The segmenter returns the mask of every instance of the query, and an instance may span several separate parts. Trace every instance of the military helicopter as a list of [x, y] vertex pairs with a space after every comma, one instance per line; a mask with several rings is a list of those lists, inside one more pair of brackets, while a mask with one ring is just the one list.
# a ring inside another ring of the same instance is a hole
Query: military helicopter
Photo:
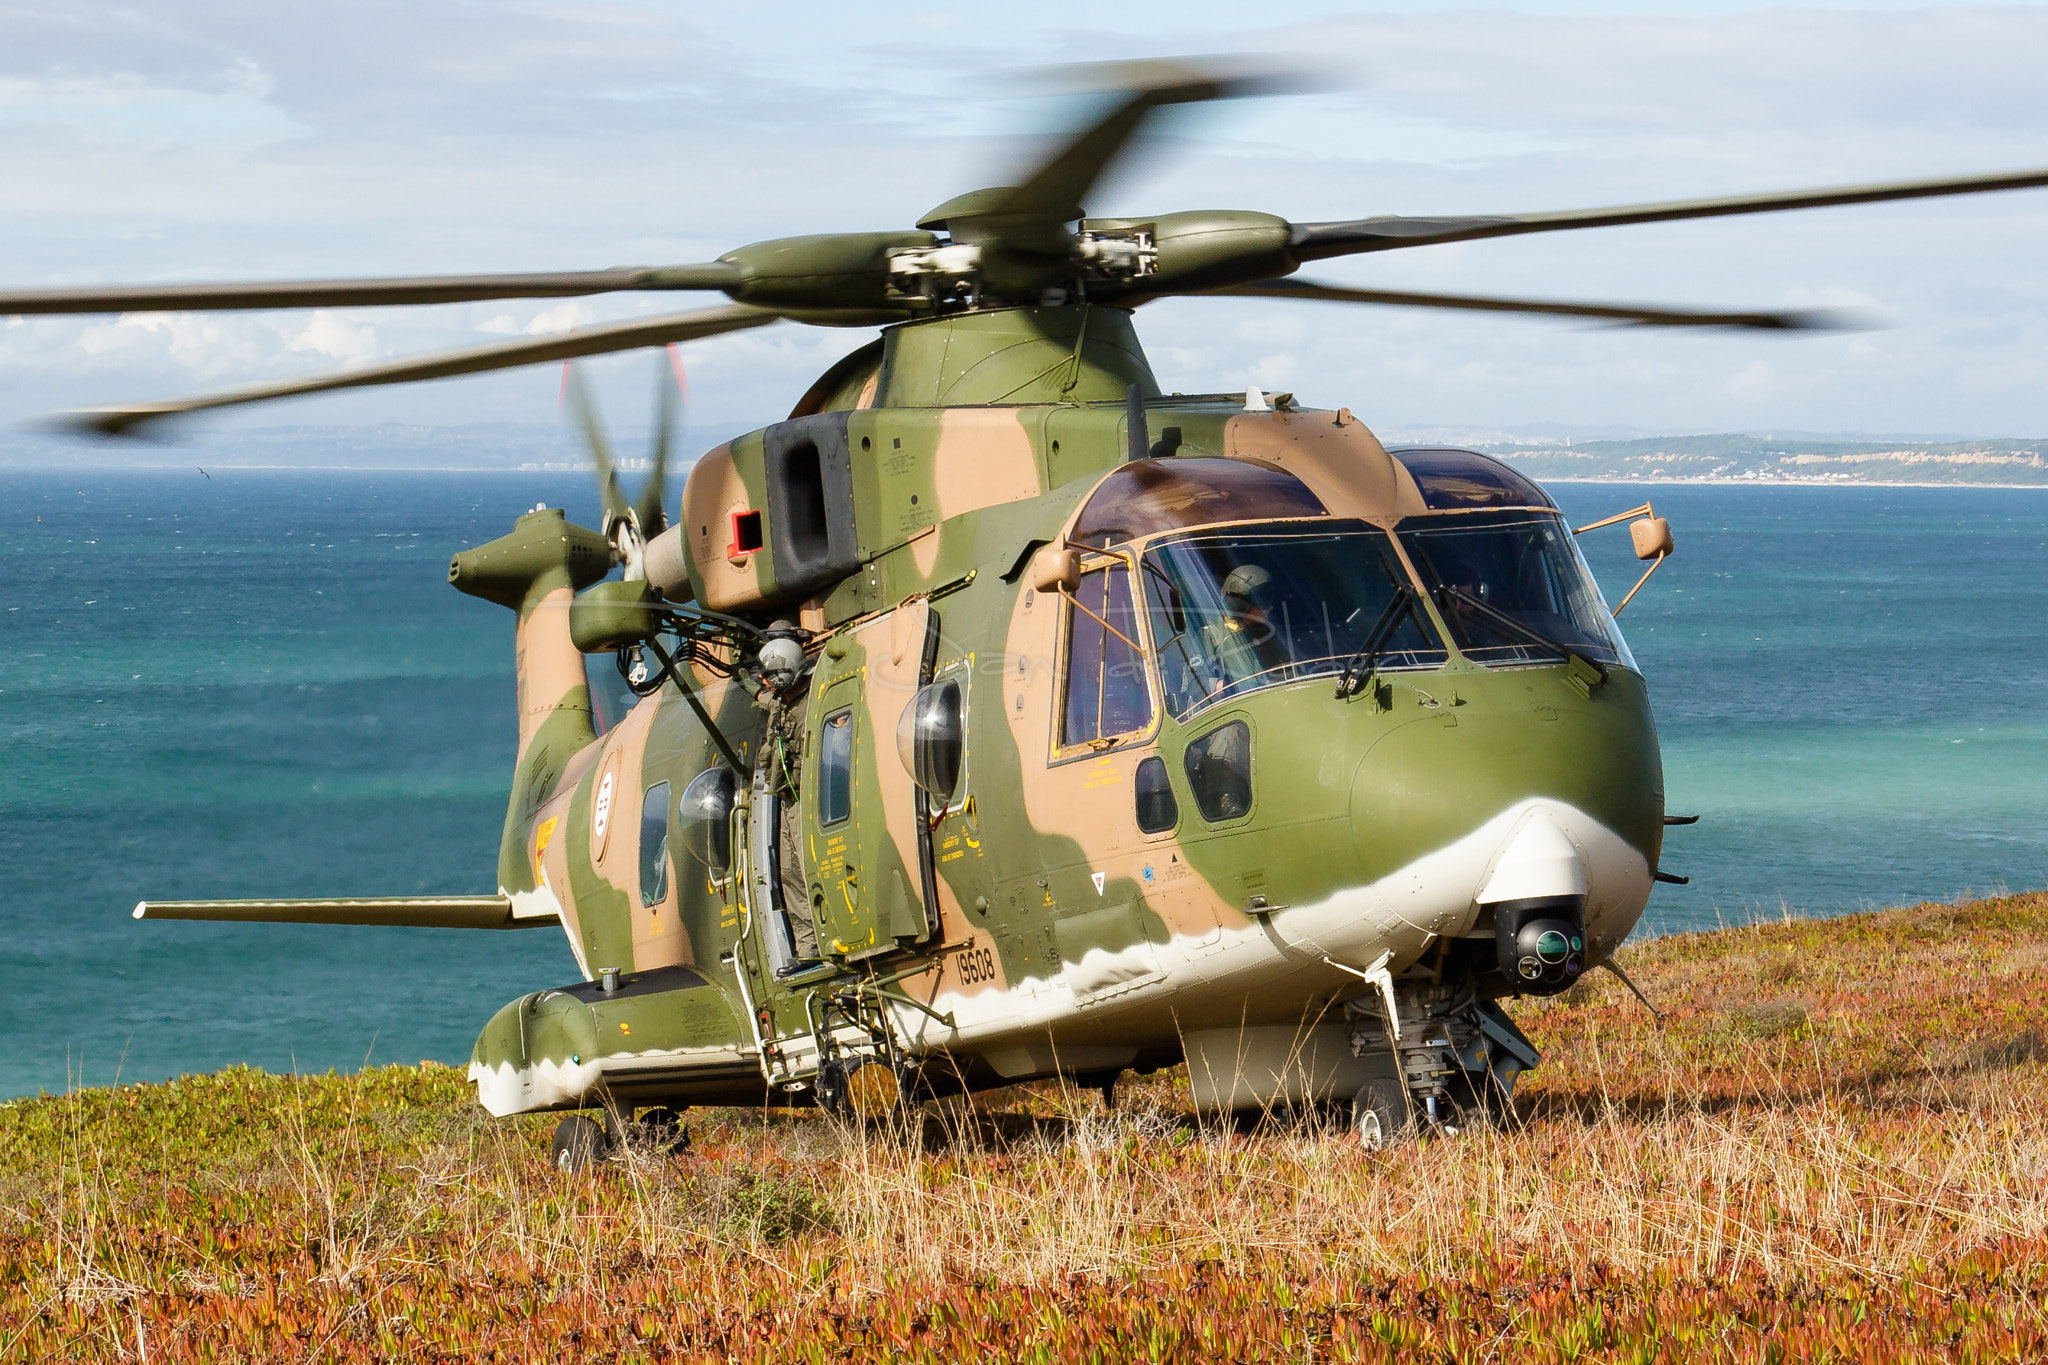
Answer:
[[[332, 307], [686, 290], [725, 292], [730, 304], [207, 396], [73, 414], [77, 428], [118, 435], [182, 414], [334, 389], [407, 382], [670, 344], [779, 322], [882, 329], [814, 382], [786, 417], [698, 459], [669, 520], [665, 415], [646, 488], [629, 500], [581, 383], [570, 386], [603, 486], [604, 523], [593, 531], [537, 506], [500, 539], [453, 556], [451, 585], [516, 612], [518, 756], [491, 897], [141, 903], [135, 917], [564, 930], [581, 979], [509, 1002], [482, 1028], [468, 1073], [492, 1115], [564, 1110], [555, 1159], [580, 1166], [618, 1138], [584, 1111], [664, 1123], [689, 1104], [811, 1105], [871, 1118], [922, 1100], [1057, 1076], [1109, 1090], [1120, 1074], [1186, 1062], [1195, 1103], [1212, 1114], [1343, 1101], [1368, 1146], [1500, 1118], [1538, 1054], [1501, 1002], [1558, 992], [1613, 957], [1658, 882], [1667, 813], [1649, 690], [1558, 509], [1538, 484], [1468, 450], [1388, 447], [1349, 409], [1310, 409], [1283, 395], [1163, 393], [1134, 331], [1133, 311], [1160, 297], [1215, 294], [1543, 314], [1634, 325], [1792, 330], [1838, 325], [1838, 317], [1373, 291], [1292, 279], [1299, 265], [1340, 256], [1520, 234], [2038, 187], [2048, 171], [1568, 212], [1298, 223], [1251, 210], [1090, 219], [1082, 205], [1138, 129], [1166, 107], [1258, 92], [1263, 79], [1187, 62], [1114, 67], [1105, 111], [1013, 186], [962, 194], [901, 231], [797, 237], [746, 245], [709, 263], [552, 274], [40, 290], [0, 294], [0, 313]], [[1670, 526], [1647, 505], [1594, 524], [1628, 523], [1647, 578], [1673, 550]]]

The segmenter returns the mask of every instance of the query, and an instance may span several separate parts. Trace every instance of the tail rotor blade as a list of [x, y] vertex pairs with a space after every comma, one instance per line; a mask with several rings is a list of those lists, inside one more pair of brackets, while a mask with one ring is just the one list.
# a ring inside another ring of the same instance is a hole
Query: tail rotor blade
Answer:
[[582, 372], [571, 361], [566, 371], [566, 392], [585, 439], [586, 447], [596, 468], [604, 512], [604, 527], [608, 536], [615, 524], [627, 516], [629, 505], [620, 486], [614, 461]]
[[643, 536], [650, 539], [665, 528], [664, 497], [666, 468], [673, 441], [674, 430], [680, 405], [679, 382], [682, 364], [671, 346], [660, 354], [657, 363], [657, 408], [651, 456], [652, 470], [635, 503], [635, 513]]

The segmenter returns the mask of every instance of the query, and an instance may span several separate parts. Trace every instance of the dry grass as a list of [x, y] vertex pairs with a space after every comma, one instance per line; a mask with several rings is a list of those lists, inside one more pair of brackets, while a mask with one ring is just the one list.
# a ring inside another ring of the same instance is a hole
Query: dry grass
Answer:
[[988, 1096], [929, 1117], [920, 1132], [853, 1133], [809, 1115], [693, 1114], [694, 1149], [679, 1159], [640, 1149], [601, 1173], [562, 1177], [544, 1163], [549, 1121], [491, 1122], [469, 1104], [458, 1073], [438, 1066], [294, 1080], [245, 1071], [0, 1106], [0, 1359], [984, 1359], [1875, 1360], [2048, 1358], [2048, 1073], [2047, 896], [2029, 896], [1663, 939], [1628, 951], [1626, 966], [1668, 1015], [1660, 1027], [1605, 973], [1558, 1000], [1516, 1009], [1550, 1060], [1526, 1082], [1520, 1130], [1368, 1155], [1337, 1133], [1271, 1125], [1246, 1135], [1198, 1127], [1177, 1072], [1127, 1087], [1110, 1115], [1095, 1096], [1045, 1088]]

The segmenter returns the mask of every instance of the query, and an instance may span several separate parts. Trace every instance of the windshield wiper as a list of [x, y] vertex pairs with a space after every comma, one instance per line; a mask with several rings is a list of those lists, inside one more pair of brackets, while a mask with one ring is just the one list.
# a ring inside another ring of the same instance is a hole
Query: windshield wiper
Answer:
[[1520, 638], [1527, 643], [1552, 651], [1565, 660], [1581, 660], [1595, 671], [1603, 684], [1609, 675], [1605, 666], [1565, 644], [1459, 589], [1443, 584], [1437, 589], [1445, 609], [1459, 608], [1497, 630]]
[[1379, 658], [1415, 597], [1414, 589], [1401, 584], [1381, 613], [1360, 649], [1348, 661], [1337, 684], [1335, 697], [1343, 701], [1361, 690], [1374, 674]]

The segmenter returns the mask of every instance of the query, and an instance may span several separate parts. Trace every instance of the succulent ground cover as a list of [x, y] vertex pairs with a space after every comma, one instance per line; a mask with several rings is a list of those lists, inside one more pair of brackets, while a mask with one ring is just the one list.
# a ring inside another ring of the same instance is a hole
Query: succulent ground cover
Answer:
[[1119, 1089], [1117, 1107], [1051, 1086], [1000, 1092], [926, 1116], [920, 1131], [852, 1132], [809, 1114], [693, 1111], [686, 1154], [637, 1148], [599, 1170], [570, 1175], [547, 1166], [548, 1117], [494, 1122], [476, 1110], [458, 1071], [438, 1066], [285, 1078], [246, 1070], [0, 1104], [0, 1360], [1340, 1360], [1739, 1361], [2044, 1360], [2048, 1343], [2048, 896], [2032, 895], [1664, 938], [1627, 949], [1623, 965], [1665, 1013], [1661, 1025], [1608, 973], [1515, 1014], [1549, 1058], [1523, 1085], [1520, 1127], [1379, 1153], [1280, 1115], [1246, 1133], [1202, 1127], [1190, 1113], [1184, 1076], [1167, 1072]]

